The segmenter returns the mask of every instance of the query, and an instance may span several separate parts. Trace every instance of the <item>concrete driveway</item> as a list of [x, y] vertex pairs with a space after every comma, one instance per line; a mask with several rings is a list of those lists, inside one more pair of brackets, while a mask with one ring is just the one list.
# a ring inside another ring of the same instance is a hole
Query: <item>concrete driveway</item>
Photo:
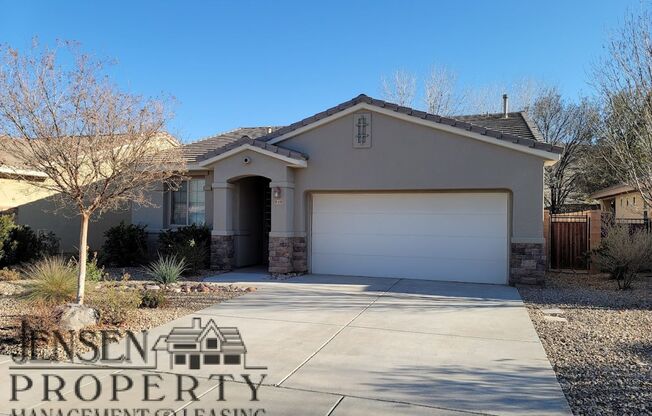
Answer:
[[[192, 317], [211, 318], [221, 327], [238, 327], [247, 348], [246, 365], [268, 367], [255, 406], [264, 409], [266, 415], [391, 415], [537, 414], [570, 414], [569, 408], [540, 342], [516, 289], [510, 287], [411, 280], [311, 275], [287, 280], [270, 281], [265, 274], [245, 271], [226, 274], [208, 280], [223, 282], [247, 282], [258, 291], [211, 307], [151, 331], [154, 335], [166, 333], [173, 326], [188, 325]], [[179, 410], [187, 416], [199, 416], [194, 410], [218, 405], [222, 408], [251, 408], [249, 385], [241, 381], [226, 383], [226, 402], [215, 402], [216, 381], [206, 379], [211, 372], [203, 368], [192, 373], [200, 377], [199, 401], [179, 401], [170, 396], [155, 406]], [[64, 404], [75, 409], [85, 403], [73, 398]], [[174, 370], [161, 373], [162, 384], [174, 377]], [[0, 390], [7, 391], [6, 379], [0, 380]], [[9, 413], [10, 406], [4, 406], [0, 412]], [[34, 405], [39, 407], [39, 398], [35, 393]], [[135, 374], [141, 370], [124, 370]]]

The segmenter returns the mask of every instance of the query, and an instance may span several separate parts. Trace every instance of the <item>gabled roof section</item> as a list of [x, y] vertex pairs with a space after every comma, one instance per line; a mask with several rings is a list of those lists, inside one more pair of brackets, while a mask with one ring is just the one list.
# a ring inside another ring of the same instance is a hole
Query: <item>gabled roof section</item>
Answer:
[[514, 120], [507, 119], [499, 120], [495, 117], [468, 116], [469, 120], [462, 120], [462, 115], [457, 118], [444, 117], [380, 100], [361, 94], [353, 99], [262, 136], [258, 140], [274, 144], [342, 115], [362, 109], [372, 109], [403, 118], [413, 119], [423, 124], [438, 125], [447, 130], [456, 130], [465, 135], [524, 151], [536, 154], [549, 160], [557, 160], [559, 154], [563, 151], [562, 147], [551, 145], [537, 140], [538, 132], [533, 130], [533, 126], [522, 113], [511, 113]]
[[258, 139], [253, 139], [246, 136], [240, 139], [216, 149], [208, 152], [197, 158], [196, 165], [200, 166], [205, 166], [216, 161], [230, 156], [240, 151], [248, 149], [277, 158], [297, 167], [305, 167], [308, 156], [296, 151], [262, 141]]
[[243, 127], [201, 139], [183, 146], [182, 150], [185, 158], [188, 163], [193, 163], [205, 158], [205, 155], [215, 150], [239, 140], [246, 136], [252, 139], [260, 137], [279, 129], [281, 127]]

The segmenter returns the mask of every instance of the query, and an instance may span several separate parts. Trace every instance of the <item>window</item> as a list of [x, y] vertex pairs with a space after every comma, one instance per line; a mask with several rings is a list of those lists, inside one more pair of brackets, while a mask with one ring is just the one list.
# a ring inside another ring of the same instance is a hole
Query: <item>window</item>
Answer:
[[186, 364], [186, 356], [183, 354], [176, 354], [174, 357], [174, 363], [177, 365], [182, 365]]
[[221, 364], [220, 363], [220, 355], [218, 354], [207, 354], [209, 355], [204, 355], [204, 364], [215, 365]]
[[633, 197], [633, 204], [635, 207], [636, 203], [636, 199], [637, 198]]
[[225, 355], [224, 358], [224, 364], [231, 365], [236, 365], [240, 364], [240, 355]]
[[205, 223], [205, 179], [201, 178], [182, 182], [178, 190], [171, 192], [171, 217], [170, 222], [174, 225], [182, 225], [201, 224]]
[[206, 348], [209, 349], [217, 349], [218, 347], [218, 343], [216, 338], [209, 338], [207, 339]]

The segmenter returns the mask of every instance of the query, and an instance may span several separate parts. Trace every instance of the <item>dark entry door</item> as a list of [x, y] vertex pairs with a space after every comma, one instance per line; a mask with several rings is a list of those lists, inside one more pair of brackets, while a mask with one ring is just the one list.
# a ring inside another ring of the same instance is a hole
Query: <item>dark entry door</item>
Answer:
[[190, 364], [189, 368], [192, 369], [200, 369], [200, 356], [198, 355], [190, 355]]

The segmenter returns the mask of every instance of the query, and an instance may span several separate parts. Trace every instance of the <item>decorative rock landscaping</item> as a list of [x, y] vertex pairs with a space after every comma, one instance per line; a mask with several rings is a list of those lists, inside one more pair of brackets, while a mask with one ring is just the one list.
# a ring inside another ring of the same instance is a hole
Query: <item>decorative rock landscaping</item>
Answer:
[[627, 415], [652, 414], [652, 277], [636, 282], [633, 290], [616, 291], [616, 283], [605, 275], [567, 274], [549, 274], [546, 279], [547, 288], [519, 288], [520, 293], [528, 308], [529, 313], [574, 414], [581, 415]]

